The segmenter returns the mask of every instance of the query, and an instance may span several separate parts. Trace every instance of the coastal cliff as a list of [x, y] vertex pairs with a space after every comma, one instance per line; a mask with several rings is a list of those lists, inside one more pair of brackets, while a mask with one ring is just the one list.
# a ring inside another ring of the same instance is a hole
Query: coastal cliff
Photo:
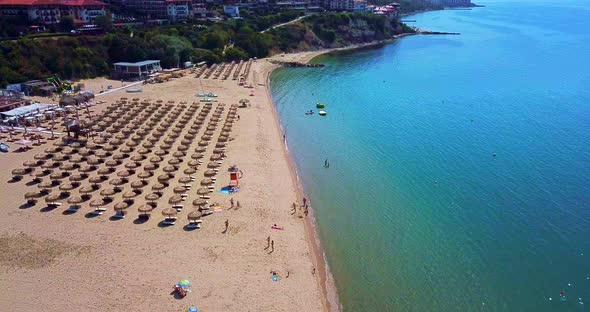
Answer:
[[337, 13], [339, 14], [331, 14], [310, 16], [295, 23], [270, 31], [269, 34], [275, 37], [278, 43], [277, 49], [270, 52], [274, 53], [285, 52], [294, 52], [314, 50], [330, 48], [337, 48], [389, 39], [397, 35], [404, 33], [411, 33], [415, 32], [413, 29], [393, 18], [393, 19], [383, 16], [364, 14]]

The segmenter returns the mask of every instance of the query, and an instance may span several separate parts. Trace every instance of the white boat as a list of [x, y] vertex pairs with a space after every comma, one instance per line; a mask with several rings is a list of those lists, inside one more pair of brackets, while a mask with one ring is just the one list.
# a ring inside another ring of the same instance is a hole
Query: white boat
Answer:
[[322, 110], [320, 110], [318, 114], [321, 116], [326, 116], [327, 114], [327, 112]]

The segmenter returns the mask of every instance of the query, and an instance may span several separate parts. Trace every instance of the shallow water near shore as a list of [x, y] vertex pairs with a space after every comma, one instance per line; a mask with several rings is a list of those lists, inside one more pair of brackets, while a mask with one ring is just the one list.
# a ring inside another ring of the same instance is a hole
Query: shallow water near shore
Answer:
[[[590, 303], [590, 47], [590, 5], [585, 1], [519, 2], [486, 1], [483, 9], [429, 12], [406, 18], [418, 20], [415, 25], [428, 30], [462, 32], [460, 36], [411, 36], [381, 47], [323, 56], [314, 60], [328, 65], [323, 68], [287, 68], [274, 71], [271, 77], [271, 92], [286, 133], [289, 148], [316, 213], [319, 231], [344, 311], [585, 311]], [[327, 103], [328, 117], [318, 117], [315, 102]], [[310, 117], [303, 113], [312, 108], [316, 113]], [[326, 158], [331, 167], [324, 168]]]

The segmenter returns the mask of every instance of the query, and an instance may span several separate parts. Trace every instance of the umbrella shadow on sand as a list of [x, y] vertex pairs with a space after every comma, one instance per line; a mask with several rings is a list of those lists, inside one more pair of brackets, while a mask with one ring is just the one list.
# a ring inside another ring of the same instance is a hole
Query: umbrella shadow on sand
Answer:
[[19, 209], [27, 209], [31, 208], [35, 206], [35, 204], [27, 202], [19, 206]]

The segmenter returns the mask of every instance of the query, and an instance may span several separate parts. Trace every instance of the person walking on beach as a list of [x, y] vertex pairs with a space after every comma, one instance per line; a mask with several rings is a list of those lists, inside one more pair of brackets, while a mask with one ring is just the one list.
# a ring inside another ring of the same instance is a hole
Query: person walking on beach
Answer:
[[230, 201], [231, 207], [229, 208], [233, 208], [234, 206], [234, 201], [233, 196], [231, 199], [230, 197]]
[[291, 215], [294, 215], [296, 212], [296, 205], [297, 204], [293, 203]]
[[329, 168], [329, 164], [328, 159], [325, 159], [324, 167], [327, 168]]
[[229, 226], [229, 220], [226, 220], [225, 223], [225, 230], [223, 231], [224, 235], [228, 230]]
[[269, 254], [274, 252], [274, 240], [271, 240], [271, 242], [270, 249], [271, 249], [269, 253], [267, 254]]
[[303, 201], [303, 207], [307, 207], [307, 200], [304, 196]]
[[271, 240], [270, 241], [270, 236], [268, 236], [267, 239], [267, 246], [263, 249], [266, 250], [269, 248], [270, 248]]

